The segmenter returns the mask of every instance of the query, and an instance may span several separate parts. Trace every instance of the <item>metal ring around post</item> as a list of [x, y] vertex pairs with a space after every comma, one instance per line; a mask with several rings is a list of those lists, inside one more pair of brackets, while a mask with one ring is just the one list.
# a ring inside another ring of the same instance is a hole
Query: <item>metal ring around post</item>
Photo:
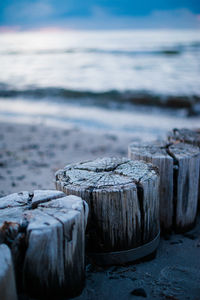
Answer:
[[151, 241], [150, 242], [136, 248], [131, 249], [129, 250], [112, 252], [102, 253], [90, 253], [88, 254], [90, 258], [94, 259], [94, 260], [97, 264], [104, 265], [118, 265], [133, 262], [140, 259], [144, 258], [149, 255], [153, 253], [157, 248], [159, 244], [160, 238], [160, 231], [155, 238]]

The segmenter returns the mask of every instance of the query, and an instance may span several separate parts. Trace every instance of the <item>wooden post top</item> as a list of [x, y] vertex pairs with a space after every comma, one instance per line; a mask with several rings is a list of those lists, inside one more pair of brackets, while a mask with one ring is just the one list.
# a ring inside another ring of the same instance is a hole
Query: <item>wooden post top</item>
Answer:
[[[79, 197], [73, 195], [67, 196], [63, 193], [59, 191], [49, 190], [36, 190], [33, 192], [29, 192], [25, 191], [11, 194], [0, 199], [0, 242], [4, 241], [4, 236], [6, 236], [7, 227], [8, 228], [12, 227], [13, 235], [19, 231], [24, 225], [27, 231], [34, 229], [32, 228], [48, 229], [49, 223], [57, 222], [56, 215], [57, 213], [61, 217], [62, 213], [65, 221], [75, 218], [78, 213], [82, 210], [84, 205], [83, 200]], [[43, 221], [48, 218], [48, 222]], [[53, 214], [56, 214], [54, 219]], [[50, 215], [52, 210], [52, 216]]]
[[107, 189], [107, 190], [115, 188], [117, 190], [123, 186], [140, 182], [147, 180], [152, 179], [158, 176], [158, 169], [151, 164], [145, 162], [139, 161], [133, 161], [129, 159], [125, 158], [109, 157], [105, 157], [90, 161], [69, 165], [62, 169], [56, 172], [56, 183], [60, 184], [64, 187], [72, 187], [82, 189]]
[[200, 151], [198, 147], [186, 143], [180, 142], [173, 142], [169, 143], [165, 141], [152, 141], [154, 142], [138, 143], [131, 143], [129, 146], [129, 152], [135, 153], [139, 153], [140, 155], [141, 156], [159, 158], [165, 158], [167, 157], [172, 159], [176, 157], [180, 159], [183, 158], [185, 159], [186, 157], [190, 158], [195, 156], [199, 156]]
[[183, 128], [179, 129], [175, 128], [170, 132], [168, 134], [168, 140], [171, 141], [181, 141], [190, 144], [200, 147], [200, 130], [194, 130]]

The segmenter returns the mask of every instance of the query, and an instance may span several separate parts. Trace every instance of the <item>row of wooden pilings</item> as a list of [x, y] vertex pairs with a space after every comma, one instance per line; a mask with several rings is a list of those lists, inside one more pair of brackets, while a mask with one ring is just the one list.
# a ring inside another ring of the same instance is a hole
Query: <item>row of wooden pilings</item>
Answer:
[[102, 158], [91, 161], [69, 165], [56, 173], [56, 187], [58, 191], [47, 191], [21, 192], [9, 195], [0, 199], [0, 299], [9, 300], [17, 300], [16, 285], [18, 293], [23, 293], [40, 299], [55, 299], [71, 297], [80, 294], [84, 286], [85, 274], [85, 243], [87, 253], [94, 262], [102, 265], [121, 264], [135, 261], [155, 253], [159, 243], [160, 233], [182, 232], [186, 231], [194, 226], [197, 214], [200, 165], [200, 133], [196, 131], [174, 129], [168, 136], [167, 140], [140, 144], [132, 143], [128, 149], [128, 158]]

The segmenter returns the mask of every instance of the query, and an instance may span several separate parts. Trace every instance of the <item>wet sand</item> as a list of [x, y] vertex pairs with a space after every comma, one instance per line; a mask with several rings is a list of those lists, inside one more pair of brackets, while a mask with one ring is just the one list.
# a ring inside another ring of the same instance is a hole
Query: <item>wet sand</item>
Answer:
[[[75, 127], [58, 128], [54, 127], [46, 127], [42, 125], [26, 125], [11, 123], [0, 123], [0, 196], [24, 190], [45, 189], [54, 189], [54, 175], [55, 171], [69, 163], [87, 160], [99, 157], [112, 155], [117, 156], [127, 156], [127, 145], [134, 140], [142, 138], [142, 134], [131, 134], [81, 130]], [[138, 299], [170, 299], [174, 300], [191, 299], [197, 300], [200, 299], [200, 221], [198, 221], [194, 229], [188, 233], [183, 235], [178, 235], [174, 234], [161, 239], [156, 258], [150, 261], [127, 266], [103, 268], [88, 263], [86, 267], [86, 286], [81, 295], [74, 299], [81, 300], [86, 300], [90, 299], [94, 300], [111, 299], [117, 300]]]

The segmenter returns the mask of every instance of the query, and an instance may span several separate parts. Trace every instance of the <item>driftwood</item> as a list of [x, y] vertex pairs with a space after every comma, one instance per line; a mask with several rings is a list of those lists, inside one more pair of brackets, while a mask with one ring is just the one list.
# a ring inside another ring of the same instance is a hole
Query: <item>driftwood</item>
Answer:
[[16, 277], [17, 281], [18, 291], [23, 291], [32, 296], [44, 299], [48, 298], [58, 298], [63, 295], [66, 297], [76, 295], [81, 292], [84, 282], [84, 269], [85, 229], [88, 209], [87, 205], [81, 198], [73, 196], [69, 196], [57, 191], [36, 191], [33, 193], [24, 192], [7, 196], [0, 199], [0, 242], [6, 243], [10, 247], [14, 263]]
[[159, 234], [159, 202], [158, 193], [159, 179], [157, 169], [150, 164], [138, 161], [134, 162], [125, 158], [104, 158], [91, 161], [66, 166], [63, 170], [59, 170], [56, 174], [56, 188], [63, 191], [67, 194], [74, 194], [80, 196], [87, 201], [90, 211], [88, 221], [88, 231], [89, 239], [88, 244], [89, 252], [97, 253], [101, 252], [106, 253], [116, 251], [121, 251], [138, 247], [153, 240]]
[[15, 282], [13, 265], [12, 260], [11, 253], [9, 249], [6, 244], [1, 244], [0, 247], [0, 299], [5, 300], [17, 300], [17, 296]]
[[152, 142], [144, 144], [138, 144], [134, 143], [129, 145], [128, 154], [131, 159], [140, 159], [152, 163], [158, 167], [160, 171], [160, 220], [162, 229], [166, 231], [171, 231], [173, 227], [177, 232], [181, 231], [185, 231], [189, 229], [194, 225], [197, 213], [198, 193], [199, 167], [200, 155], [199, 148], [184, 143], [168, 144], [165, 142]]

